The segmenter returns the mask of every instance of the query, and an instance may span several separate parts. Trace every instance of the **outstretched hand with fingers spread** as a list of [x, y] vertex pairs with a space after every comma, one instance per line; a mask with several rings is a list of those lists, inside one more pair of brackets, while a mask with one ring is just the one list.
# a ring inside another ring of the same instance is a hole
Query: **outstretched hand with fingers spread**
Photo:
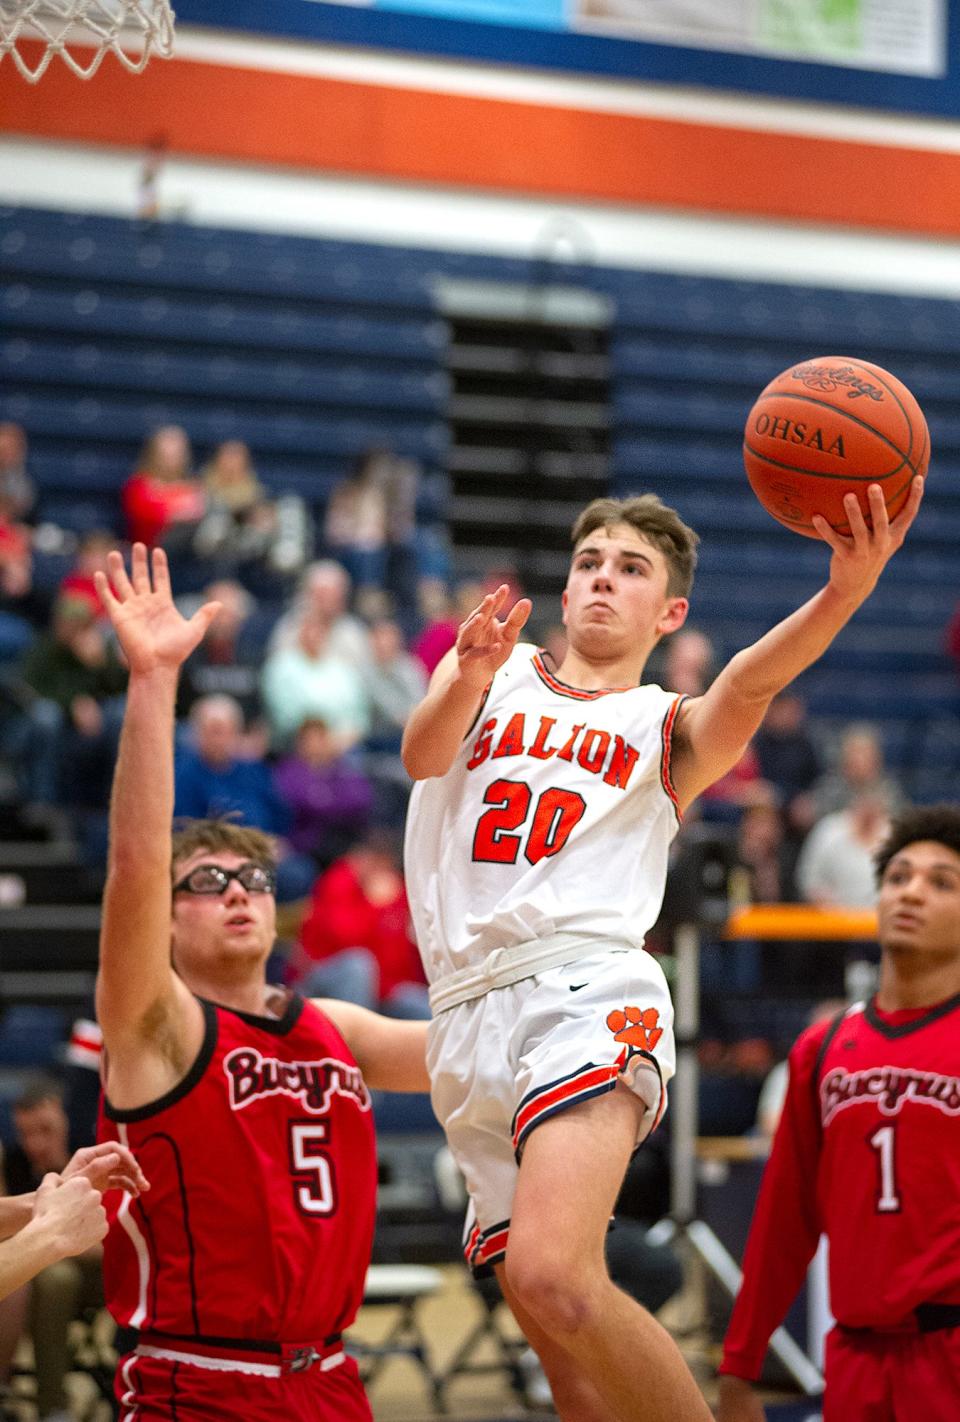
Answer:
[[913, 479], [907, 502], [891, 523], [886, 508], [882, 488], [877, 484], [870, 484], [867, 491], [871, 524], [869, 528], [856, 494], [848, 493], [844, 499], [844, 506], [851, 532], [849, 536], [842, 535], [832, 528], [821, 515], [814, 515], [812, 522], [819, 535], [831, 547], [830, 582], [836, 593], [860, 603], [870, 594], [887, 562], [902, 544], [919, 508], [923, 496], [924, 480], [919, 475]]
[[460, 673], [476, 682], [478, 690], [482, 690], [513, 650], [532, 609], [532, 602], [526, 598], [519, 599], [502, 622], [497, 615], [503, 607], [509, 592], [509, 585], [503, 584], [493, 592], [488, 594], [460, 626], [456, 642]]
[[115, 551], [108, 554], [108, 574], [95, 572], [97, 590], [108, 613], [131, 672], [150, 672], [162, 667], [174, 669], [180, 666], [200, 642], [220, 609], [220, 602], [205, 603], [189, 620], [183, 617], [173, 602], [166, 556], [162, 549], [154, 549], [150, 556], [142, 543], [135, 543], [132, 548], [130, 575], [126, 571], [121, 554]]

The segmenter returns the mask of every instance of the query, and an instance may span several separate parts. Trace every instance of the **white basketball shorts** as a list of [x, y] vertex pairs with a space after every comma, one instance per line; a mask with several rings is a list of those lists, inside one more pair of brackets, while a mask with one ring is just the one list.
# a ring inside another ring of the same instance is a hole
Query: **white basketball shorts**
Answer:
[[623, 1081], [644, 1103], [637, 1144], [657, 1125], [666, 1106], [666, 1086], [675, 1069], [672, 1006], [664, 974], [656, 960], [641, 948], [601, 952], [521, 980], [439, 1013], [430, 1026], [427, 1056], [433, 1106], [467, 1186], [470, 1202], [464, 1245], [468, 1263], [479, 1274], [504, 1257], [521, 1153], [531, 1131], [555, 1114], [608, 1091]]

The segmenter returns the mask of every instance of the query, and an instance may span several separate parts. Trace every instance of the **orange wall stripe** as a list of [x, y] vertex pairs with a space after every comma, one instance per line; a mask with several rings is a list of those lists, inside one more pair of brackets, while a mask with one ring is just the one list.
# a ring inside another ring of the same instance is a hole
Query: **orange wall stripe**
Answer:
[[27, 85], [7, 66], [0, 93], [0, 127], [7, 132], [53, 139], [140, 147], [162, 132], [173, 152], [200, 157], [516, 193], [841, 224], [954, 237], [960, 230], [960, 155], [790, 134], [778, 134], [644, 116], [604, 113], [174, 60], [153, 62], [141, 76], [131, 76], [109, 56], [93, 80], [84, 84], [55, 60], [37, 86]]

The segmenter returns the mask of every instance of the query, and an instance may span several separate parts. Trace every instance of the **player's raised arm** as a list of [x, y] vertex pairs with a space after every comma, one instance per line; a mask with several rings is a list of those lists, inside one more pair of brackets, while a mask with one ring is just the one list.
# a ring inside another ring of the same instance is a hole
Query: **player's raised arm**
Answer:
[[410, 1021], [391, 1018], [353, 1003], [331, 999], [317, 999], [313, 1002], [332, 1020], [345, 1041], [360, 1068], [367, 1086], [372, 1089], [399, 1092], [429, 1092], [430, 1086], [425, 1059], [428, 1022], [424, 1020]]
[[[143, 544], [134, 544], [129, 576], [118, 552], [109, 555], [109, 579], [97, 572], [97, 586], [130, 669], [127, 700], [110, 805], [109, 846], [97, 986], [97, 1011], [112, 1069], [128, 1061], [138, 1071], [141, 1056], [149, 1073], [147, 1044], [165, 1035], [174, 1044], [181, 1024], [176, 1015], [200, 1010], [172, 970], [170, 958], [170, 862], [173, 801], [173, 744], [175, 699], [179, 668], [202, 638], [220, 605], [211, 602], [186, 621], [173, 604], [165, 553], [155, 549], [150, 560]], [[162, 1083], [151, 1077], [145, 1090]]]
[[444, 775], [453, 763], [464, 738], [477, 714], [484, 691], [497, 670], [509, 657], [531, 610], [530, 599], [520, 598], [502, 622], [498, 616], [510, 591], [505, 584], [487, 596], [460, 626], [455, 647], [448, 652], [435, 669], [426, 695], [410, 716], [404, 732], [402, 747], [403, 764], [414, 780]]
[[888, 518], [880, 485], [871, 484], [868, 491], [871, 527], [867, 525], [856, 494], [847, 494], [844, 504], [852, 536], [839, 535], [820, 515], [812, 519], [819, 534], [832, 550], [828, 583], [815, 596], [753, 644], [735, 655], [703, 696], [684, 703], [674, 735], [673, 781], [683, 808], [736, 764], [760, 723], [772, 698], [819, 658], [873, 590], [886, 563], [902, 543], [922, 501], [923, 478], [914, 478], [908, 501], [893, 523]]

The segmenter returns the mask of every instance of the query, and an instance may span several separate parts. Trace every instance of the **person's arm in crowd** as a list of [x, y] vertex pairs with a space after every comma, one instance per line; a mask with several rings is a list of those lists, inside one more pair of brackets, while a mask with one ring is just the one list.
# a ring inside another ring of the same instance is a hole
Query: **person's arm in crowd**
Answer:
[[509, 591], [507, 585], [501, 585], [494, 593], [488, 594], [459, 628], [456, 645], [441, 660], [431, 678], [426, 696], [411, 713], [403, 734], [401, 756], [408, 774], [415, 780], [444, 775], [452, 765], [481, 705], [485, 689], [495, 673], [509, 659], [531, 610], [530, 599], [521, 598], [502, 622], [497, 615], [504, 605]]
[[331, 999], [315, 999], [314, 1004], [332, 1020], [346, 1042], [357, 1062], [367, 1086], [372, 1089], [399, 1092], [429, 1092], [430, 1085], [425, 1059], [428, 1022], [390, 1018], [352, 1003]]
[[671, 772], [683, 808], [690, 805], [695, 798], [736, 764], [761, 722], [771, 699], [821, 656], [873, 590], [887, 562], [902, 543], [922, 501], [923, 479], [914, 478], [907, 504], [890, 524], [880, 486], [872, 483], [868, 490], [871, 525], [869, 529], [855, 494], [846, 495], [844, 503], [851, 530], [850, 538], [838, 534], [818, 515], [813, 524], [831, 550], [829, 580], [821, 590], [752, 645], [736, 653], [702, 696], [686, 700], [677, 716]]
[[[109, 1189], [121, 1189], [135, 1196], [149, 1189], [149, 1184], [132, 1152], [119, 1142], [109, 1141], [79, 1149], [72, 1156], [59, 1177], [63, 1181], [76, 1178], [85, 1180], [100, 1194]], [[0, 1197], [0, 1240], [7, 1240], [24, 1228], [34, 1215], [37, 1192], [28, 1192], [20, 1195]]]
[[743, 1260], [743, 1278], [725, 1338], [721, 1368], [719, 1422], [762, 1422], [763, 1411], [750, 1384], [759, 1376], [771, 1334], [780, 1325], [801, 1286], [818, 1245], [821, 1228], [816, 1202], [817, 1172], [821, 1141], [814, 1076], [819, 1050], [830, 1023], [824, 1023], [804, 1033], [790, 1055], [787, 1094], [769, 1160], [765, 1168]]
[[32, 1209], [28, 1220], [16, 1234], [0, 1243], [0, 1299], [4, 1298], [50, 1265], [64, 1258], [82, 1253], [102, 1240], [107, 1232], [107, 1219], [99, 1191], [82, 1173], [66, 1180], [55, 1174], [48, 1174], [34, 1194]]

